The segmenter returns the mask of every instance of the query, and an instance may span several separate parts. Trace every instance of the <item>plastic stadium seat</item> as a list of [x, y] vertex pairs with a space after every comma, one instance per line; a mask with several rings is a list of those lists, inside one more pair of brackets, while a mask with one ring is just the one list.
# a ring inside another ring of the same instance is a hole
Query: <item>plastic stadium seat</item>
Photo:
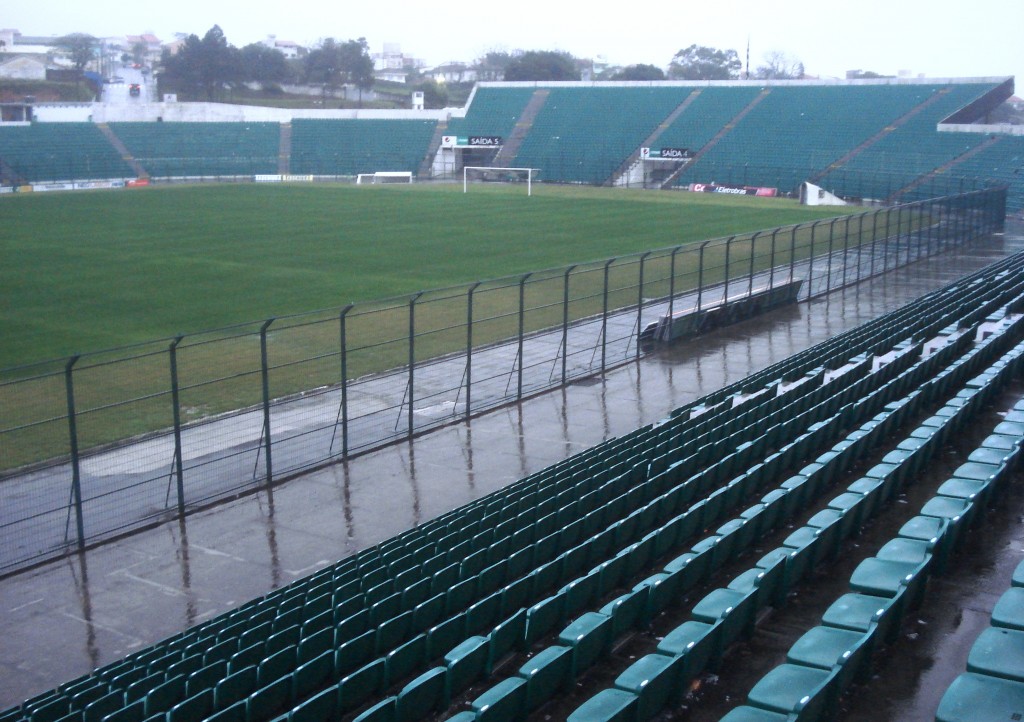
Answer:
[[787, 655], [787, 662], [827, 670], [842, 668], [837, 682], [841, 690], [846, 688], [856, 677], [863, 674], [867, 669], [872, 646], [873, 636], [872, 632], [864, 633], [817, 625], [806, 633], [791, 646]]
[[356, 709], [383, 688], [386, 670], [384, 659], [378, 659], [343, 677], [338, 686], [339, 690], [338, 704], [339, 713], [344, 713]]
[[1024, 588], [1011, 586], [1000, 597], [993, 609], [991, 617], [991, 626], [1000, 627], [1024, 631]]
[[488, 658], [489, 646], [489, 638], [480, 636], [474, 636], [465, 640], [445, 655], [444, 662], [447, 669], [447, 681], [446, 692], [448, 699], [453, 697], [468, 687], [485, 673]]
[[937, 722], [976, 722], [980, 720], [1014, 720], [1024, 717], [1024, 683], [969, 672], [960, 675], [953, 681], [942, 697], [935, 718]]
[[337, 685], [332, 685], [314, 695], [294, 708], [289, 715], [289, 722], [318, 722], [322, 720], [335, 718], [337, 714], [338, 690]]
[[635, 694], [614, 688], [603, 690], [586, 701], [568, 716], [568, 721], [573, 722], [630, 722], [636, 718], [638, 699]]
[[798, 713], [805, 719], [829, 719], [836, 702], [834, 672], [795, 664], [784, 663], [772, 669], [757, 682], [748, 695], [748, 703], [753, 706], [785, 714]]
[[827, 626], [866, 633], [875, 628], [880, 640], [891, 642], [897, 637], [899, 626], [899, 618], [898, 614], [901, 610], [902, 593], [895, 598], [891, 598], [855, 593], [847, 593], [838, 598], [822, 615], [822, 623]]
[[640, 623], [647, 607], [647, 600], [649, 593], [649, 587], [644, 586], [613, 599], [600, 609], [600, 613], [612, 617], [612, 637], [617, 638]]
[[682, 685], [686, 684], [706, 669], [716, 669], [720, 659], [722, 627], [716, 624], [709, 624], [691, 620], [685, 622], [668, 633], [658, 644], [656, 651], [660, 654], [686, 658], [681, 672]]
[[615, 687], [634, 694], [638, 698], [636, 716], [636, 720], [647, 720], [653, 717], [673, 698], [680, 698], [682, 689], [680, 683], [684, 666], [684, 658], [657, 654], [649, 654], [640, 658], [618, 676], [615, 681]]
[[427, 646], [426, 642], [427, 638], [425, 634], [420, 634], [407, 642], [397, 647], [386, 655], [385, 659], [388, 684], [394, 684], [406, 678], [427, 661], [426, 652]]
[[353, 722], [394, 722], [398, 719], [397, 714], [397, 698], [393, 696], [384, 699], [376, 703], [354, 718]]
[[971, 648], [967, 662], [967, 671], [999, 677], [1019, 682], [1024, 682], [1024, 631], [997, 627], [987, 627], [979, 636]]
[[730, 710], [727, 714], [721, 718], [720, 722], [790, 722], [793, 718], [788, 715], [769, 711], [747, 705], [743, 705]]
[[566, 685], [570, 677], [572, 662], [572, 648], [554, 645], [545, 648], [523, 665], [519, 670], [518, 675], [527, 681], [527, 706], [531, 711], [549, 699]]
[[577, 677], [607, 651], [612, 641], [612, 617], [596, 612], [588, 612], [576, 619], [559, 633], [559, 644], [573, 648], [571, 676]]
[[446, 701], [446, 679], [450, 673], [442, 667], [436, 667], [425, 672], [405, 685], [397, 696], [395, 722], [409, 722], [420, 719], [440, 708]]
[[481, 722], [516, 722], [525, 717], [527, 706], [527, 681], [520, 677], [511, 677], [502, 681], [474, 699], [471, 705], [477, 719]]

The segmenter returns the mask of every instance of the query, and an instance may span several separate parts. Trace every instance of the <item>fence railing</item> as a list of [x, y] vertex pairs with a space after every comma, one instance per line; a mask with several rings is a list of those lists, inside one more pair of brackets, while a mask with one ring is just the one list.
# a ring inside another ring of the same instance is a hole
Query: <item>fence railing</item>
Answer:
[[1000, 230], [1005, 216], [1006, 189], [989, 189], [916, 203], [476, 283], [261, 322], [0, 371], [0, 575], [160, 521], [235, 495], [267, 487], [286, 477], [357, 454], [634, 360], [643, 352], [637, 336], [649, 324], [682, 308], [706, 306], [799, 278], [802, 298], [814, 297]]

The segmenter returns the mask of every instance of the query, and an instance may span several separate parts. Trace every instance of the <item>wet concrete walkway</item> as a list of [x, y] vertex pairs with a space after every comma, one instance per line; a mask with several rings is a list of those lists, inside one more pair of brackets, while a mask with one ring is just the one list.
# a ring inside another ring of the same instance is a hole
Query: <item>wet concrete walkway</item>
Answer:
[[890, 310], [1024, 246], [1020, 227], [1006, 236], [939, 259], [927, 260], [800, 306], [782, 309], [617, 369], [602, 379], [590, 379], [422, 436], [291, 481], [285, 484], [104, 546], [0, 581], [0, 710], [290, 582], [332, 562], [490, 492], [590, 446], [666, 416], [674, 408]]

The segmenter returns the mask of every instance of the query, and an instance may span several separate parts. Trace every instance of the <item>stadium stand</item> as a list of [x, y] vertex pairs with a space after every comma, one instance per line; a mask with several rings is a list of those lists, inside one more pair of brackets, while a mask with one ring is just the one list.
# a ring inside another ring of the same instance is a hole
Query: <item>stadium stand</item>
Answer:
[[447, 134], [459, 136], [486, 135], [509, 137], [533, 93], [533, 88], [501, 88], [484, 86], [477, 88], [469, 99], [465, 117], [451, 119], [448, 124]]
[[[978, 420], [987, 402], [1021, 375], [1024, 349], [1024, 255], [1020, 253], [676, 410], [670, 417], [594, 447], [235, 609], [0, 714], [0, 720], [177, 720], [452, 719], [522, 720], [587, 679], [598, 660], [615, 685], [597, 691], [568, 716], [575, 720], [647, 720], [678, 699], [688, 680], [719, 665], [756, 626], [760, 611], [782, 607], [813, 568], [848, 553], [844, 543], [922, 476], [945, 443]], [[898, 536], [856, 567], [844, 594], [790, 651], [791, 660], [766, 675], [729, 719], [826, 719], [845, 689], [868, 668], [868, 651], [894, 644], [902, 615], [925, 601], [927, 576], [953, 569], [949, 561], [1016, 467], [1024, 434], [1023, 404], [917, 509], [910, 510]], [[624, 669], [609, 669], [604, 654], [629, 631], [658, 625], [667, 610], [690, 615]], [[747, 560], [760, 544], [771, 548], [731, 581], [720, 579], [722, 567]], [[961, 700], [976, 692], [959, 682], [948, 694]], [[881, 453], [881, 461], [861, 474], [858, 462]], [[687, 591], [711, 590], [689, 602]]]
[[927, 173], [973, 148], [985, 140], [983, 134], [953, 133], [939, 133], [936, 129], [938, 124], [956, 111], [992, 89], [990, 85], [964, 84], [940, 87], [926, 86], [917, 88], [922, 109], [892, 129], [886, 128], [884, 134], [840, 167], [827, 174], [821, 179], [824, 184], [842, 183], [837, 179], [849, 174], [858, 178], [859, 186], [854, 193], [861, 197], [888, 199], [920, 175]]
[[101, 179], [122, 179], [136, 176], [134, 171], [118, 154], [93, 123], [35, 123], [30, 125], [0, 125], [0, 159], [3, 165], [4, 181], [12, 183], [96, 180]]
[[[1019, 137], [963, 132], [938, 132], [937, 126], [948, 119], [959, 124], [977, 121], [1010, 91], [1013, 81], [967, 79], [962, 81], [745, 84], [513, 84], [483, 83], [474, 90], [464, 116], [447, 121], [358, 119], [332, 120], [295, 119], [293, 123], [110, 123], [114, 138], [106, 139], [90, 123], [38, 123], [0, 127], [0, 178], [4, 184], [137, 177], [233, 177], [273, 174], [349, 177], [382, 170], [412, 172], [420, 178], [430, 173], [437, 134], [501, 136], [506, 144], [494, 159], [496, 165], [538, 168], [541, 182], [612, 184], [631, 169], [641, 147], [688, 149], [697, 158], [663, 180], [675, 186], [710, 182], [771, 187], [791, 195], [805, 179], [843, 197], [914, 200], [997, 182], [1010, 183], [1009, 211], [1024, 209], [1019, 166]], [[114, 147], [119, 139], [128, 150], [127, 158]]]
[[552, 88], [549, 96], [517, 154], [508, 165], [543, 168], [543, 179], [549, 181], [600, 184], [606, 181], [621, 162], [639, 147], [641, 143], [691, 92], [691, 88], [669, 87], [595, 87], [588, 88]]
[[945, 171], [944, 175], [955, 178], [963, 178], [979, 183], [987, 181], [1007, 184], [1009, 188], [1008, 197], [1008, 212], [1019, 212], [1024, 209], [1024, 136], [994, 136], [995, 142], [980, 150], [969, 158], [955, 164]]
[[[814, 169], [827, 168], [848, 153], [873, 137], [879, 130], [911, 111], [920, 101], [920, 95], [909, 93], [899, 86], [867, 85], [855, 86], [776, 87], [730, 133], [726, 141], [718, 144], [682, 175], [681, 182], [703, 182], [710, 178], [726, 178], [737, 168], [747, 169], [749, 183], [777, 187], [784, 192], [792, 192]], [[712, 94], [719, 89], [708, 89]]]
[[276, 173], [280, 128], [278, 123], [237, 123], [233, 122], [165, 123], [134, 122], [130, 123], [110, 123], [111, 130], [126, 146], [134, 159], [154, 178], [209, 177], [229, 177]]
[[417, 172], [426, 155], [437, 125], [436, 121], [418, 120], [318, 120], [296, 119], [292, 124], [291, 170], [293, 174], [348, 176], [379, 171], [402, 171]]

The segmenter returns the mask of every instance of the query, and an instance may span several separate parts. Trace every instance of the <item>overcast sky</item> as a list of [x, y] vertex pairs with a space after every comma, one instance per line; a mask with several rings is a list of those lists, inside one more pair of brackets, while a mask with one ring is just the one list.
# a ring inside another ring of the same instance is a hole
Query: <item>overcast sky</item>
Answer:
[[862, 0], [855, 2], [803, 3], [743, 0], [700, 2], [681, 0], [646, 0], [618, 3], [517, 0], [501, 3], [458, 0], [427, 2], [412, 0], [291, 0], [269, 3], [235, 0], [175, 0], [171, 2], [126, 2], [122, 0], [9, 0], [0, 14], [0, 27], [15, 28], [27, 35], [54, 35], [78, 32], [107, 36], [152, 32], [166, 42], [177, 32], [203, 34], [214, 24], [220, 25], [230, 43], [239, 47], [271, 35], [310, 46], [322, 37], [367, 38], [372, 52], [379, 52], [385, 43], [398, 43], [405, 53], [437, 65], [449, 60], [470, 61], [490, 50], [563, 50], [579, 57], [603, 56], [615, 65], [646, 63], [665, 68], [677, 50], [695, 44], [735, 49], [743, 59], [749, 37], [752, 69], [771, 51], [781, 51], [803, 62], [809, 74], [842, 78], [848, 69], [858, 68], [891, 75], [903, 69], [933, 77], [970, 77], [1015, 75], [1024, 80], [1024, 0], [992, 0], [982, 3], [942, 0]]

